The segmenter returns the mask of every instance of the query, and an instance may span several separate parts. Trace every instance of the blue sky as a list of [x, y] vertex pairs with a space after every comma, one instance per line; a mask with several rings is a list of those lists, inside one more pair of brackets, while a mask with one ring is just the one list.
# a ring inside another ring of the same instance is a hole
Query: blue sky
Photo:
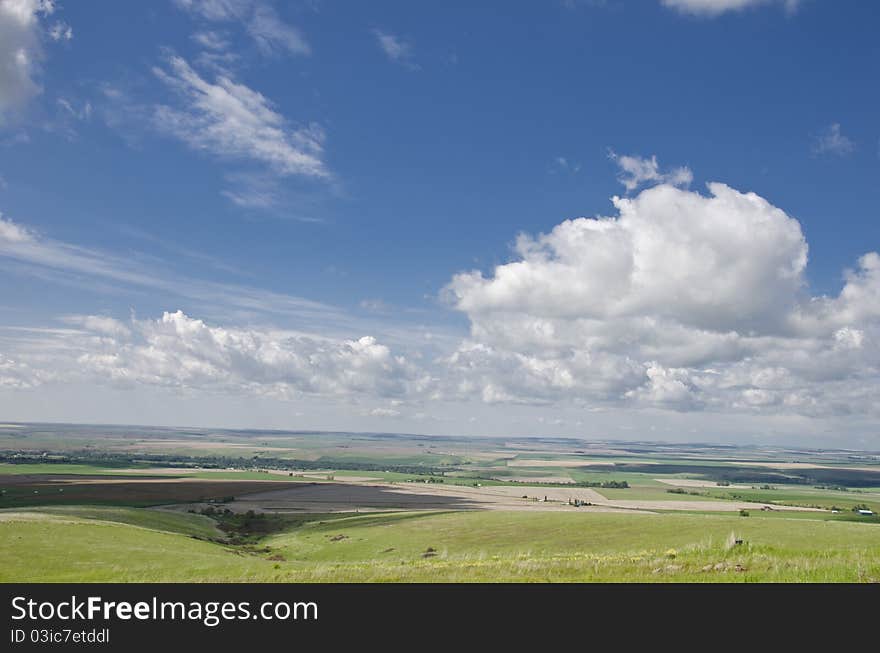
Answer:
[[[3, 418], [496, 434], [549, 434], [676, 439], [791, 440], [878, 444], [875, 398], [863, 390], [878, 378], [878, 275], [865, 255], [879, 248], [880, 164], [878, 6], [858, 1], [691, 0], [445, 3], [232, 0], [170, 0], [141, 5], [0, 0], [0, 237], [0, 414]], [[594, 219], [559, 231], [566, 219], [609, 217], [619, 238], [592, 242]], [[631, 224], [611, 199], [614, 195], [633, 202]], [[750, 192], [764, 203], [754, 212], [739, 200]], [[761, 246], [725, 233], [746, 228]], [[708, 182], [722, 183], [737, 195], [710, 192]]]

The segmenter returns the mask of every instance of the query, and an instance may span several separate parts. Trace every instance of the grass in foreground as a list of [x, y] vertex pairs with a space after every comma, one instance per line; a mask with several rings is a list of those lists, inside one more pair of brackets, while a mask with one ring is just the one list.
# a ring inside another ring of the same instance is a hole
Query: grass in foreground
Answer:
[[[599, 581], [678, 582], [880, 582], [880, 532], [876, 525], [799, 519], [749, 519], [724, 515], [703, 515], [580, 513], [464, 512], [339, 515], [291, 520], [286, 530], [263, 538], [255, 545], [236, 547], [192, 538], [204, 535], [204, 518], [184, 514], [175, 524], [155, 522], [158, 512], [139, 509], [101, 514], [105, 508], [0, 511], [0, 582], [64, 581], [285, 582], [484, 582]], [[732, 544], [735, 537], [745, 541], [740, 545]]]

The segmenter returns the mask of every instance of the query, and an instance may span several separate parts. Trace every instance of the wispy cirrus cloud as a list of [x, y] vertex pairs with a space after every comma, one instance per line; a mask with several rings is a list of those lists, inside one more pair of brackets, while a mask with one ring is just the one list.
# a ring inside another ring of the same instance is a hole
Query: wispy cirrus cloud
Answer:
[[[326, 137], [323, 127], [316, 121], [297, 121], [289, 118], [276, 103], [241, 79], [245, 60], [234, 46], [239, 28], [244, 30], [264, 54], [308, 54], [311, 50], [297, 29], [281, 20], [272, 3], [256, 0], [173, 0], [176, 5], [197, 18], [199, 29], [189, 37], [202, 51], [188, 59], [166, 48], [160, 63], [152, 67], [153, 74], [172, 94], [150, 99], [142, 82], [139, 88], [117, 84], [102, 85], [103, 102], [96, 109], [107, 124], [113, 128], [132, 146], [140, 146], [145, 125], [176, 139], [189, 147], [225, 164], [224, 177], [230, 184], [219, 193], [237, 207], [289, 217], [295, 212], [288, 210], [295, 200], [312, 191], [306, 183], [327, 182], [335, 190], [337, 181], [327, 165], [324, 147]], [[317, 222], [321, 219], [297, 214], [295, 219]], [[303, 184], [289, 184], [292, 178]]]
[[812, 151], [814, 155], [830, 155], [842, 157], [849, 155], [855, 150], [855, 143], [843, 133], [839, 123], [833, 123], [823, 130], [813, 138]]
[[173, 0], [174, 4], [180, 8], [201, 16], [209, 20], [219, 21], [228, 20], [234, 20], [243, 18], [248, 10], [252, 7], [254, 0]]
[[374, 29], [373, 33], [382, 52], [393, 62], [403, 66], [411, 71], [420, 70], [420, 66], [413, 61], [413, 45], [400, 37], [384, 30]]
[[739, 11], [763, 5], [782, 5], [786, 11], [791, 13], [797, 10], [801, 0], [661, 0], [662, 4], [667, 7], [688, 14], [706, 17], [714, 17], [725, 13]]
[[292, 127], [265, 96], [231, 77], [231, 73], [218, 73], [213, 81], [201, 76], [183, 57], [172, 55], [167, 58], [167, 67], [153, 67], [154, 74], [176, 93], [178, 101], [175, 105], [161, 104], [154, 108], [154, 123], [158, 129], [181, 140], [195, 150], [207, 152], [226, 159], [255, 162], [267, 165], [274, 172], [282, 176], [299, 176], [325, 180], [331, 177], [323, 159], [324, 130], [316, 123], [296, 128]]
[[18, 262], [25, 265], [23, 272], [49, 280], [59, 280], [61, 274], [65, 283], [76, 283], [76, 278], [82, 278], [90, 289], [99, 291], [103, 288], [135, 288], [159, 291], [170, 297], [182, 298], [209, 311], [222, 311], [223, 307], [240, 313], [285, 316], [303, 324], [318, 324], [327, 328], [328, 324], [345, 325], [348, 321], [343, 311], [329, 305], [299, 297], [234, 283], [224, 283], [173, 274], [174, 260], [153, 265], [138, 262], [133, 256], [122, 257], [103, 250], [86, 248], [70, 243], [49, 238], [0, 214], [0, 262]]
[[[214, 257], [173, 244], [161, 245], [169, 254], [161, 256], [140, 257], [136, 250], [124, 256], [102, 249], [88, 248], [53, 238], [0, 214], [0, 268], [55, 284], [78, 287], [95, 294], [139, 296], [158, 293], [164, 300], [197, 312], [202, 316], [230, 321], [262, 322], [273, 321], [309, 333], [338, 338], [361, 337], [365, 332], [406, 347], [425, 344], [427, 330], [414, 328], [397, 314], [393, 320], [354, 315], [342, 307], [238, 281], [247, 274], [222, 263]], [[191, 259], [238, 278], [227, 282], [204, 279], [179, 272], [181, 259]], [[445, 326], [430, 327], [431, 343], [447, 342], [453, 337]], [[158, 240], [153, 235], [135, 232], [128, 234], [141, 240]]]
[[[206, 21], [224, 23], [239, 23], [263, 54], [272, 56], [281, 54], [306, 55], [311, 54], [311, 48], [299, 29], [281, 19], [272, 3], [259, 0], [173, 0], [177, 6]], [[218, 42], [214, 39], [211, 44], [205, 46], [217, 50]]]
[[553, 160], [550, 170], [551, 173], [559, 173], [576, 174], [580, 172], [582, 167], [580, 163], [573, 161], [566, 157], [562, 156], [556, 156]]
[[275, 208], [279, 202], [277, 192], [273, 189], [260, 184], [257, 182], [249, 185], [243, 185], [239, 188], [227, 189], [220, 191], [222, 195], [235, 205], [244, 209], [256, 209], [267, 210]]
[[192, 40], [200, 46], [213, 51], [222, 51], [227, 49], [230, 44], [227, 38], [223, 34], [213, 30], [203, 30], [195, 33], [191, 36]]
[[284, 53], [307, 55], [311, 53], [311, 48], [300, 31], [295, 27], [284, 22], [279, 18], [274, 8], [267, 4], [257, 3], [254, 7], [253, 14], [247, 26], [247, 32], [264, 54], [273, 55]]

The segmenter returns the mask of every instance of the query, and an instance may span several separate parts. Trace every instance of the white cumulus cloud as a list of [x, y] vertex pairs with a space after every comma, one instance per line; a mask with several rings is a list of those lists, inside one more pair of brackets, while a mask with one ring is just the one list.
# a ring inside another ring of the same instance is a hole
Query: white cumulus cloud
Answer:
[[58, 379], [58, 373], [48, 369], [36, 368], [26, 363], [9, 357], [0, 352], [0, 390], [21, 390], [37, 388], [43, 384]]
[[49, 36], [54, 41], [70, 41], [73, 37], [73, 32], [72, 27], [62, 21], [60, 21], [53, 24], [49, 30]]
[[368, 415], [375, 417], [398, 417], [402, 414], [399, 410], [392, 408], [377, 407], [369, 411]]
[[805, 277], [808, 249], [799, 222], [761, 197], [712, 182], [708, 196], [662, 183], [629, 199], [614, 198], [617, 216], [567, 220], [546, 234], [518, 237], [512, 262], [497, 266], [488, 277], [478, 271], [457, 274], [445, 290], [451, 303], [471, 319], [471, 335], [446, 362], [452, 372], [450, 388], [460, 396], [478, 397], [487, 402], [554, 402], [566, 399], [590, 406], [612, 403], [673, 408], [679, 410], [774, 411], [813, 415], [877, 411], [880, 390], [880, 255], [873, 252], [862, 257], [837, 296], [810, 296]]
[[21, 244], [33, 241], [35, 237], [31, 231], [9, 219], [4, 218], [2, 212], [0, 212], [0, 248], [4, 245]]
[[370, 335], [346, 341], [298, 333], [254, 328], [230, 328], [210, 325], [177, 311], [164, 313], [158, 320], [133, 320], [129, 327], [108, 318], [85, 316], [76, 321], [86, 330], [105, 336], [80, 345], [85, 350], [76, 360], [79, 371], [109, 383], [142, 384], [290, 397], [303, 393], [324, 396], [360, 396], [393, 398], [421, 392], [430, 380], [416, 366]]
[[[44, 57], [41, 20], [55, 11], [54, 3], [50, 0], [0, 0], [0, 125], [4, 119], [4, 115], [18, 111], [32, 98], [40, 93], [41, 87], [37, 80], [40, 64]], [[63, 29], [59, 34], [63, 37], [67, 32]]]
[[122, 322], [112, 317], [96, 315], [72, 315], [70, 316], [65, 316], [62, 321], [72, 325], [78, 326], [90, 332], [117, 337], [127, 337], [131, 335], [130, 329]]
[[676, 186], [688, 187], [693, 180], [692, 170], [685, 166], [679, 167], [663, 172], [660, 169], [656, 156], [646, 158], [636, 155], [619, 155], [610, 150], [609, 156], [620, 168], [618, 179], [628, 191], [632, 191], [643, 185], [666, 183]]

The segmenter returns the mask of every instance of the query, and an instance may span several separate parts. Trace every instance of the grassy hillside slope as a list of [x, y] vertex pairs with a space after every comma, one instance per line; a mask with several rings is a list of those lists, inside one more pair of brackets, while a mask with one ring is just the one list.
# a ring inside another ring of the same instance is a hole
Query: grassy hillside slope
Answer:
[[816, 520], [683, 514], [533, 513], [491, 511], [341, 515], [301, 519], [290, 523], [287, 529], [248, 546], [232, 546], [192, 538], [216, 535], [209, 520], [199, 516], [140, 509], [79, 508], [0, 511], [0, 581], [173, 581], [292, 582], [405, 581], [649, 581], [722, 582], [764, 581], [859, 582], [880, 580], [880, 531], [876, 525]]

